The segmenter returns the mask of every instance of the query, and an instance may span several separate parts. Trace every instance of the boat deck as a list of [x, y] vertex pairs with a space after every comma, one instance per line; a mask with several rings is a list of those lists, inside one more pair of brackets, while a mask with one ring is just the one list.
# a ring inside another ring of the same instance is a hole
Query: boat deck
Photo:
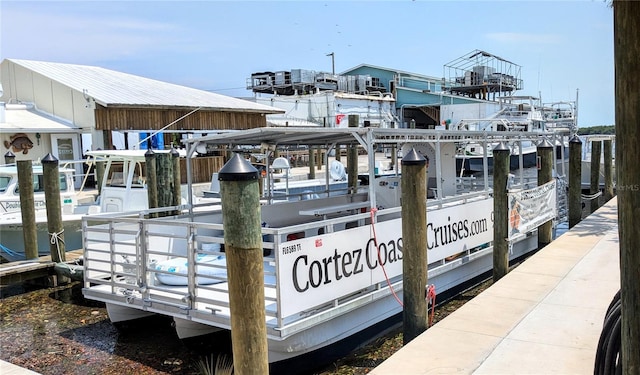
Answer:
[[374, 375], [393, 374], [430, 374], [434, 373], [461, 374], [580, 374], [593, 373], [596, 350], [607, 308], [620, 286], [617, 199], [615, 198], [527, 260], [489, 288], [419, 336], [369, 373]]

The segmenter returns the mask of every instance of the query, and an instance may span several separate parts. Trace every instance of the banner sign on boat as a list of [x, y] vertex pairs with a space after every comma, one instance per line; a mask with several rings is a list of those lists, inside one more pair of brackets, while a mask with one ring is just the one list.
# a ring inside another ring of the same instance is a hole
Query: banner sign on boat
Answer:
[[528, 232], [546, 222], [553, 219], [557, 216], [556, 195], [556, 182], [555, 179], [545, 184], [531, 189], [509, 192], [508, 196], [509, 208], [509, 238], [511, 239], [519, 234]]
[[[281, 244], [279, 248], [278, 260], [281, 315], [285, 317], [321, 305], [385, 280], [385, 271], [389, 278], [402, 274], [403, 243], [402, 238], [402, 219], [395, 219], [375, 224], [375, 239], [371, 225], [366, 225], [342, 231], [289, 241]], [[453, 255], [485, 244], [493, 240], [493, 199], [485, 199], [442, 209], [428, 211], [427, 236], [428, 262], [432, 263]]]

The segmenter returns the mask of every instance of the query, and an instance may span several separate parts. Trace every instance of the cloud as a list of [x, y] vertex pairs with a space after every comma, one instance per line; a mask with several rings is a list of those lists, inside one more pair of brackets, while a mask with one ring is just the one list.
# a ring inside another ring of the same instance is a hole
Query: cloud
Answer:
[[49, 61], [76, 62], [76, 63], [123, 58], [165, 49], [169, 45], [178, 47], [182, 44], [177, 35], [177, 27], [169, 23], [155, 22], [123, 16], [86, 15], [81, 16], [65, 13], [43, 13], [33, 10], [28, 11], [3, 9], [2, 22], [2, 57], [22, 59], [43, 59]]
[[485, 34], [485, 37], [489, 39], [497, 42], [506, 43], [522, 43], [545, 44], [558, 44], [563, 43], [563, 37], [559, 35], [555, 34], [538, 34], [518, 33], [505, 32], [501, 33], [491, 33]]

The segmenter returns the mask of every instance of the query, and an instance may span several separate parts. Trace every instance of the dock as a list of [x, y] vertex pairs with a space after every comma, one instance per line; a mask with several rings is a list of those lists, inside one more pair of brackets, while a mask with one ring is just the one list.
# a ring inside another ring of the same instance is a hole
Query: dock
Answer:
[[521, 264], [476, 297], [420, 335], [369, 373], [373, 375], [400, 374], [581, 374], [593, 373], [596, 351], [607, 308], [620, 286], [617, 198], [615, 198]]
[[[56, 263], [51, 260], [51, 256], [49, 255], [30, 260], [4, 263], [0, 264], [0, 285], [9, 285], [23, 282], [29, 280], [46, 277], [55, 274], [54, 269]], [[80, 258], [83, 254], [83, 250], [78, 250], [66, 251], [66, 263], [72, 263]]]

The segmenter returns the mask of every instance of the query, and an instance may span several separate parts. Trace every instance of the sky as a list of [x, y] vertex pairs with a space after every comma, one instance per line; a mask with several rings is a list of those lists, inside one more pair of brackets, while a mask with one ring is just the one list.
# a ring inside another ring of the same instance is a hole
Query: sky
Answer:
[[7, 58], [91, 65], [236, 97], [248, 97], [254, 94], [245, 88], [252, 73], [297, 69], [332, 72], [332, 52], [336, 74], [363, 63], [437, 77], [445, 76], [444, 65], [476, 49], [486, 51], [520, 66], [524, 89], [515, 94], [541, 96], [544, 102], [578, 100], [579, 127], [614, 124], [613, 10], [605, 0], [544, 1], [438, 1], [428, 0], [362, 1], [49, 1], [1, 0], [0, 5], [0, 60]]

